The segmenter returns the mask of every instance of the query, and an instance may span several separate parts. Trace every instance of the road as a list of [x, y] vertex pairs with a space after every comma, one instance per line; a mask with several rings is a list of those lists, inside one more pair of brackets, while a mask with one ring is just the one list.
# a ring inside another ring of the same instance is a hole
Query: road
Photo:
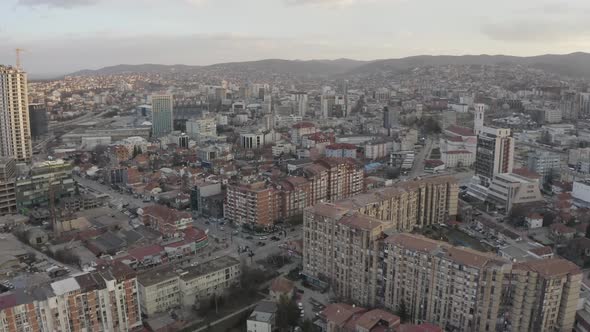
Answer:
[[417, 153], [415, 157], [413, 166], [411, 171], [403, 178], [410, 178], [408, 179], [414, 178], [424, 173], [424, 161], [430, 153], [434, 143], [434, 139], [430, 137], [427, 138], [425, 146], [421, 149], [419, 153]]

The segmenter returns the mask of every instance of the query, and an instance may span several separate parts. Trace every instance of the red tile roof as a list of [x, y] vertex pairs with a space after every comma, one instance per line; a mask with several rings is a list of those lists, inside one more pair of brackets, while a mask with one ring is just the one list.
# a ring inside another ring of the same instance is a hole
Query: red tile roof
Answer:
[[462, 136], [475, 136], [475, 134], [471, 128], [463, 127], [455, 125], [452, 125], [448, 127], [447, 126], [446, 130], [455, 134]]
[[348, 150], [356, 150], [356, 146], [352, 144], [344, 143], [335, 143], [337, 144], [333, 144], [326, 146], [326, 149], [335, 150], [341, 150], [339, 149]]
[[283, 277], [277, 277], [272, 281], [270, 286], [270, 290], [277, 293], [287, 294], [292, 292], [293, 291], [295, 286], [293, 281], [287, 279]]
[[160, 245], [156, 244], [152, 245], [143, 247], [135, 248], [128, 251], [129, 256], [131, 256], [138, 260], [142, 260], [144, 257], [157, 255], [163, 252], [164, 250]]
[[294, 124], [293, 127], [294, 128], [298, 129], [303, 128], [310, 128], [315, 127], [315, 124], [314, 124], [310, 122], [299, 122], [301, 123]]
[[550, 229], [555, 232], [557, 232], [561, 234], [567, 234], [574, 233], [577, 231], [576, 230], [565, 225], [560, 223], [554, 223], [550, 225]]

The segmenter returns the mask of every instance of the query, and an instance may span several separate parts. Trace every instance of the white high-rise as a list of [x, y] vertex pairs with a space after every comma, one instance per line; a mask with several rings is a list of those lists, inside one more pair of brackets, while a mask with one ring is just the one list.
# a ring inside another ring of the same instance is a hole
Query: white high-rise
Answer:
[[0, 65], [0, 156], [7, 157], [12, 157], [20, 162], [27, 162], [31, 160], [32, 151], [32, 147], [28, 109], [27, 77], [25, 72], [17, 68]]

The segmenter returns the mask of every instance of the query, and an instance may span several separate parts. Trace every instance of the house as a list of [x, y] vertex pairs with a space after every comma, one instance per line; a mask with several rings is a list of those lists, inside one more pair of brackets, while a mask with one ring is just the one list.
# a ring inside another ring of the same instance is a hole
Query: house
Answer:
[[442, 328], [436, 325], [428, 323], [423, 323], [421, 324], [402, 324], [396, 332], [443, 332]]
[[531, 249], [528, 252], [534, 257], [538, 259], [548, 259], [554, 257], [553, 251], [551, 247], [547, 246], [542, 246], [537, 248]]
[[273, 328], [276, 324], [276, 316], [278, 308], [276, 303], [269, 301], [261, 301], [255, 308], [248, 318], [247, 323], [247, 332], [272, 332]]
[[270, 292], [270, 296], [274, 301], [278, 302], [283, 295], [290, 299], [294, 296], [295, 287], [294, 282], [283, 277], [276, 277], [271, 283], [269, 291]]
[[146, 226], [158, 231], [166, 237], [174, 237], [178, 235], [180, 231], [192, 227], [192, 215], [187, 212], [183, 212], [169, 208], [163, 205], [152, 205], [139, 209], [138, 210], [138, 215]]
[[543, 216], [537, 213], [532, 213], [525, 217], [525, 221], [528, 228], [529, 229], [534, 229], [539, 228], [543, 226]]
[[314, 323], [321, 331], [330, 332], [375, 332], [396, 331], [400, 326], [401, 321], [399, 317], [387, 311], [380, 309], [375, 309], [371, 310], [342, 303], [334, 303], [327, 306], [324, 310], [319, 313], [318, 318]]
[[424, 171], [428, 173], [437, 173], [444, 170], [445, 169], [445, 165], [443, 161], [438, 159], [432, 159], [430, 160], [425, 160], [424, 163]]
[[576, 234], [576, 230], [563, 224], [559, 223], [555, 223], [550, 225], [550, 233], [549, 235], [554, 241], [559, 242], [565, 242], [570, 240], [573, 239], [574, 235]]

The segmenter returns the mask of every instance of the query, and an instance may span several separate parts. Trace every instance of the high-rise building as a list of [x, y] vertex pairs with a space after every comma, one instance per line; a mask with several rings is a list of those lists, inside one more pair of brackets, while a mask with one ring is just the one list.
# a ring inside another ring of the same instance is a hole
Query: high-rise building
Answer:
[[561, 166], [561, 160], [559, 154], [547, 151], [536, 151], [532, 152], [529, 152], [528, 157], [527, 168], [531, 171], [536, 173], [541, 176], [541, 182], [545, 182], [554, 176], [559, 177], [560, 170]]
[[9, 157], [14, 157], [17, 162], [26, 162], [30, 161], [32, 154], [32, 146], [29, 119], [27, 84], [27, 77], [25, 72], [17, 68], [0, 65], [0, 156]]
[[38, 138], [48, 133], [48, 119], [47, 110], [45, 104], [29, 104], [29, 115], [31, 136], [34, 138]]
[[224, 216], [229, 220], [236, 224], [256, 224], [264, 226], [272, 225], [277, 219], [279, 214], [278, 192], [273, 188], [267, 187], [264, 182], [259, 182], [252, 184], [231, 185], [227, 187], [226, 198], [224, 206]]
[[306, 115], [308, 107], [308, 96], [306, 92], [295, 91], [297, 92], [291, 92], [291, 100], [294, 104], [294, 108], [297, 110], [296, 114], [302, 117]]
[[155, 137], [162, 137], [167, 135], [171, 133], [173, 129], [173, 95], [153, 95], [151, 99], [152, 99], [152, 135]]
[[514, 150], [514, 140], [511, 136], [511, 130], [488, 127], [483, 127], [477, 138], [477, 145], [475, 167], [475, 175], [478, 179], [481, 185], [488, 187], [495, 174], [511, 173], [513, 168]]
[[[408, 231], [418, 227], [447, 222], [457, 214], [458, 194], [458, 185], [453, 177], [434, 177], [421, 180], [404, 182], [395, 187], [381, 188], [332, 203], [319, 203], [304, 210], [303, 243], [304, 248], [303, 263], [304, 273], [310, 281], [320, 283], [330, 283], [335, 287], [336, 293], [364, 305], [374, 305], [376, 300], [378, 259], [378, 240], [382, 239], [384, 231]], [[365, 268], [358, 269], [359, 265]]]
[[389, 129], [394, 128], [394, 127], [398, 120], [396, 110], [393, 108], [384, 107], [383, 110], [383, 127], [387, 129]]
[[16, 213], [17, 209], [16, 202], [16, 191], [15, 187], [16, 177], [16, 164], [14, 159], [9, 157], [0, 157], [0, 215], [3, 215]]
[[204, 117], [206, 118], [192, 119], [187, 121], [186, 126], [186, 131], [187, 135], [194, 139], [198, 143], [208, 139], [214, 139], [217, 137], [216, 122], [216, 117]]
[[304, 276], [311, 282], [321, 287], [330, 286], [337, 297], [344, 298], [358, 305], [385, 308], [396, 313], [404, 306], [408, 322], [434, 324], [449, 331], [572, 331], [583, 274], [576, 265], [564, 259], [550, 258], [516, 263], [492, 253], [485, 253], [413, 234], [392, 232], [390, 223], [376, 219], [358, 212], [351, 213], [346, 207], [319, 205], [308, 209], [312, 213], [304, 219]]
[[492, 254], [486, 254], [470, 249], [452, 246], [446, 243], [411, 234], [394, 234], [383, 241], [383, 281], [376, 297], [383, 300], [383, 305], [390, 310], [398, 310], [404, 303], [412, 322], [427, 322], [446, 327], [450, 331], [496, 331], [496, 323], [499, 313], [504, 279], [504, 275], [510, 271], [509, 261]]
[[546, 259], [515, 264], [512, 268], [509, 293], [511, 311], [509, 312], [511, 331], [572, 331], [574, 323], [583, 275], [578, 266], [573, 263], [563, 259]]

